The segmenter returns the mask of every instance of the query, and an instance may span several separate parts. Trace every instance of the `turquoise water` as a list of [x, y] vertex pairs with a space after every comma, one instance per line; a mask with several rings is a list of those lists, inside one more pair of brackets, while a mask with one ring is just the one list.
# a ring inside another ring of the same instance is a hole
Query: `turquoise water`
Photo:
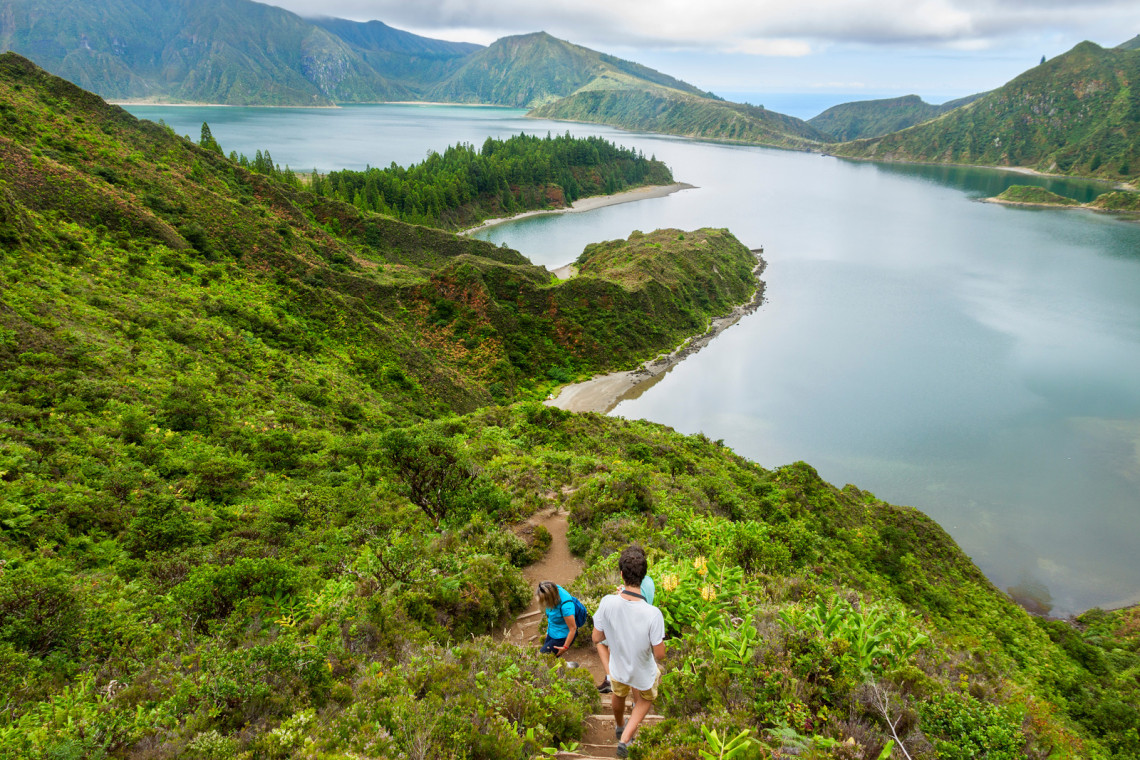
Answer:
[[204, 118], [227, 152], [269, 148], [277, 163], [323, 169], [419, 161], [427, 150], [521, 132], [599, 134], [667, 161], [678, 180], [698, 186], [674, 195], [577, 214], [534, 217], [489, 229], [480, 236], [514, 247], [551, 268], [572, 261], [587, 243], [660, 227], [727, 227], [748, 246], [765, 248], [767, 303], [641, 395], [620, 404], [613, 414], [651, 419], [685, 432], [701, 431], [767, 467], [803, 459], [836, 485], [851, 482], [889, 501], [918, 507], [939, 521], [999, 587], [1031, 589], [1058, 614], [1140, 600], [1140, 557], [1133, 545], [1140, 528], [1140, 224], [1089, 212], [1011, 208], [978, 202], [1012, 184], [1038, 184], [1085, 201], [1105, 188], [1092, 182], [1051, 180], [992, 170], [855, 163], [813, 154], [699, 143], [588, 126], [526, 120], [518, 110], [364, 105], [336, 110], [130, 108], [195, 137]]

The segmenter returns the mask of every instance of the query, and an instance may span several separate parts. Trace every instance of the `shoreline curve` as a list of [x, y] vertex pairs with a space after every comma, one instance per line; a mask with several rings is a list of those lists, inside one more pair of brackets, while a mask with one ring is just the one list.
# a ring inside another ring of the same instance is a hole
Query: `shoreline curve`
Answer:
[[726, 315], [712, 319], [708, 328], [704, 333], [690, 338], [668, 354], [646, 362], [636, 369], [598, 375], [582, 382], [562, 386], [557, 395], [544, 401], [545, 405], [573, 412], [593, 412], [608, 414], [622, 401], [636, 396], [663, 378], [667, 372], [686, 358], [699, 351], [725, 330], [735, 324], [743, 317], [756, 311], [763, 303], [766, 285], [759, 278], [767, 264], [760, 255], [764, 249], [752, 249], [758, 260], [752, 272], [757, 279], [757, 289], [749, 301], [736, 307]]
[[478, 225], [457, 232], [458, 235], [466, 235], [507, 222], [535, 216], [585, 212], [603, 207], [667, 196], [682, 190], [697, 189], [696, 186], [686, 183], [675, 183], [668, 185], [648, 185], [609, 195], [591, 196], [574, 201], [571, 206], [558, 209], [543, 209], [524, 212], [512, 216], [487, 220]]

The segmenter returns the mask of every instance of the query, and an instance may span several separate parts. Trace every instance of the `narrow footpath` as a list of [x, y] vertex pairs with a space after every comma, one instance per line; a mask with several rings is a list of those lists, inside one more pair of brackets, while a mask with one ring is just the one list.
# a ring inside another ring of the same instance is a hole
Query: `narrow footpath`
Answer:
[[[537, 513], [528, 521], [529, 525], [546, 527], [552, 537], [552, 544], [543, 559], [522, 570], [533, 592], [541, 580], [551, 580], [566, 588], [583, 570], [582, 562], [570, 553], [567, 540], [567, 513], [559, 508], [551, 508]], [[587, 717], [582, 738], [576, 752], [562, 752], [556, 756], [565, 760], [616, 757], [616, 742], [610, 695], [601, 695], [602, 709], [600, 714]], [[545, 614], [533, 594], [530, 606], [516, 618], [512, 626], [503, 631], [503, 639], [537, 649], [541, 644], [540, 626]], [[584, 647], [574, 646], [564, 658], [589, 671], [595, 684], [600, 683], [604, 675], [597, 652], [587, 639], [583, 639]], [[642, 729], [662, 719], [662, 716], [653, 712], [642, 722]], [[633, 701], [627, 700], [627, 718]]]

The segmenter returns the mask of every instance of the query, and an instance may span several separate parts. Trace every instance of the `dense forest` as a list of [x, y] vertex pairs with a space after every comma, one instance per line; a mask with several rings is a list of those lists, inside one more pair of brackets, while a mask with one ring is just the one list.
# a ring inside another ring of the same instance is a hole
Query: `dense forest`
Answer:
[[616, 584], [614, 551], [634, 541], [647, 549], [669, 635], [659, 723], [641, 731], [630, 753], [637, 758], [975, 759], [1130, 758], [1140, 756], [1140, 610], [1090, 611], [1073, 623], [1031, 617], [991, 584], [933, 520], [853, 486], [834, 488], [803, 462], [766, 470], [707, 437], [594, 414], [570, 414], [538, 403], [557, 381], [636, 363], [677, 345], [756, 292], [753, 255], [726, 230], [660, 230], [586, 247], [578, 276], [559, 283], [514, 251], [376, 214], [298, 187], [262, 154], [259, 172], [116, 108], [10, 54], [0, 63], [0, 757], [243, 760], [347, 757], [519, 760], [574, 746], [600, 698], [588, 674], [493, 636], [532, 596], [520, 570], [547, 551], [548, 537], [518, 529], [525, 518], [551, 506], [569, 512], [569, 545], [586, 567], [570, 588], [592, 609]]
[[582, 197], [613, 193], [643, 185], [672, 183], [672, 172], [662, 163], [639, 152], [617, 146], [601, 137], [575, 138], [569, 135], [539, 137], [522, 134], [503, 140], [488, 138], [479, 149], [467, 143], [449, 147], [442, 155], [434, 151], [424, 162], [403, 168], [394, 163], [386, 169], [369, 168], [364, 171], [339, 170], [322, 177], [314, 173], [310, 190], [326, 197], [339, 199], [360, 209], [390, 215], [408, 222], [453, 229], [476, 225], [483, 220], [536, 209], [565, 207]]

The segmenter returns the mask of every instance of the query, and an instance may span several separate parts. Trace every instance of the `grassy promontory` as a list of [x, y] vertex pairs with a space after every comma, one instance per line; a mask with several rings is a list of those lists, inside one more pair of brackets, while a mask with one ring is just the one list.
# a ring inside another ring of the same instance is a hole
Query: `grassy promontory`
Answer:
[[1014, 205], [1055, 206], [1077, 206], [1081, 205], [1078, 201], [1052, 192], [1038, 186], [1012, 185], [997, 196], [987, 199], [993, 202]]
[[519, 569], [544, 551], [543, 536], [511, 530], [521, 519], [550, 504], [570, 510], [572, 547], [588, 564], [573, 590], [592, 606], [614, 584], [614, 549], [635, 540], [647, 547], [670, 635], [661, 724], [640, 734], [634, 753], [679, 760], [715, 750], [702, 728], [745, 737], [745, 757], [878, 758], [890, 741], [914, 758], [1131, 758], [1139, 754], [1136, 612], [1088, 613], [1077, 625], [1033, 619], [991, 585], [941, 528], [915, 510], [886, 504], [853, 486], [833, 488], [804, 463], [766, 470], [701, 435], [685, 436], [659, 425], [560, 411], [524, 399], [542, 392], [554, 376], [618, 366], [661, 349], [754, 289], [751, 254], [723, 230], [661, 231], [586, 249], [578, 276], [558, 285], [516, 252], [365, 212], [245, 168], [6, 55], [0, 57], [0, 599], [0, 756], [18, 758], [521, 758], [581, 736], [583, 717], [599, 708], [589, 679], [492, 635], [531, 595]]
[[1027, 206], [1061, 208], [1079, 208], [1126, 214], [1140, 212], [1140, 192], [1121, 190], [1103, 193], [1091, 202], [1083, 204], [1075, 200], [1036, 186], [1012, 185], [996, 197], [985, 199], [989, 202], [1015, 206]]

